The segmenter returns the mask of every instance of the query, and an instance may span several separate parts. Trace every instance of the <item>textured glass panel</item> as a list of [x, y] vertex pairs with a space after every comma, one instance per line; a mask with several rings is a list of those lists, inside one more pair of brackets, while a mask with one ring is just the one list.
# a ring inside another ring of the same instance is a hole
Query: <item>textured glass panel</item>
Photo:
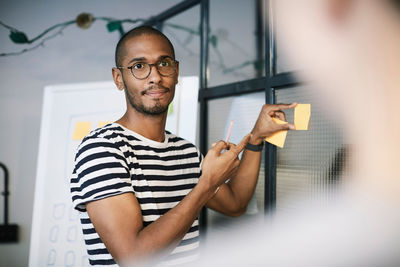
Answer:
[[[330, 192], [332, 184], [338, 181], [339, 177], [344, 166], [347, 153], [347, 147], [343, 143], [342, 128], [340, 123], [333, 120], [313, 98], [311, 93], [304, 87], [293, 87], [295, 88], [282, 89], [276, 91], [276, 103], [289, 103], [294, 102], [311, 104], [311, 117], [308, 131], [289, 131], [287, 137], [284, 148], [277, 148], [277, 211], [287, 211], [295, 209], [298, 203], [292, 199], [298, 198], [307, 199], [320, 198], [327, 199], [331, 196]], [[293, 122], [294, 111], [286, 112], [288, 122]]]
[[209, 86], [214, 86], [264, 76], [264, 66], [263, 62], [256, 59], [263, 59], [262, 54], [263, 45], [260, 45], [261, 49], [257, 49], [256, 18], [256, 11], [255, 1], [229, 0], [210, 0], [210, 29], [209, 52]]
[[180, 76], [200, 76], [200, 40], [199, 36], [200, 14], [200, 9], [199, 5], [197, 5], [179, 14], [164, 22], [162, 30], [165, 35], [170, 39], [174, 47], [176, 59], [179, 61], [179, 72]]
[[[224, 140], [230, 123], [233, 118], [234, 122], [230, 141], [237, 144], [245, 135], [251, 131], [257, 118], [262, 106], [265, 102], [265, 94], [263, 93], [256, 93], [235, 97], [230, 97], [219, 99], [209, 101], [209, 113], [208, 122], [209, 120], [208, 146], [211, 147], [211, 144], [220, 140]], [[263, 215], [264, 191], [264, 159], [262, 159], [258, 183], [252, 201], [249, 203], [246, 215], [243, 216]], [[237, 218], [231, 218], [208, 209], [208, 227], [212, 230], [216, 230], [219, 228], [223, 228], [238, 220]]]

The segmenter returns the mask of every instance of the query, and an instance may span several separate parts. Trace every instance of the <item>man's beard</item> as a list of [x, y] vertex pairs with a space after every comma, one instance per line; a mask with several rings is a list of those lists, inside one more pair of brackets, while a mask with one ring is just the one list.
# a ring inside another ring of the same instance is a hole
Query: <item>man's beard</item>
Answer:
[[139, 112], [146, 115], [151, 116], [156, 116], [165, 113], [168, 109], [168, 105], [164, 106], [161, 105], [159, 100], [156, 101], [154, 106], [150, 107], [145, 106], [141, 103], [136, 103], [135, 101], [135, 97], [130, 94], [125, 84], [125, 94], [128, 101], [132, 108], [136, 109]]

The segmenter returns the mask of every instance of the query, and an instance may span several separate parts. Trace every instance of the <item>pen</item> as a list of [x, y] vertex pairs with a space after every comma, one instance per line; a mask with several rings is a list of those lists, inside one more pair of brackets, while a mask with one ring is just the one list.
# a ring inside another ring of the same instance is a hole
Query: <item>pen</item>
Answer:
[[229, 142], [229, 139], [231, 134], [234, 121], [235, 120], [232, 120], [228, 129], [227, 135], [225, 139], [225, 142]]

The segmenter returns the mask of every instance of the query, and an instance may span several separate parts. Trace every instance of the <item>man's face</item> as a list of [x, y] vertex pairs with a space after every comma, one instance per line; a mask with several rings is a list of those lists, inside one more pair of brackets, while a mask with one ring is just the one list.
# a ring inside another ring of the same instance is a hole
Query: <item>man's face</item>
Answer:
[[[134, 77], [129, 69], [122, 69], [122, 77], [125, 89], [125, 93], [130, 106], [139, 112], [146, 115], [153, 116], [165, 113], [168, 109], [168, 106], [173, 99], [178, 76], [178, 67], [175, 74], [169, 77], [161, 76], [155, 67], [152, 65], [150, 75], [144, 79], [138, 79]], [[129, 39], [125, 44], [125, 48], [126, 54], [122, 62], [122, 67], [129, 67], [139, 62], [153, 64], [159, 60], [167, 56], [173, 58], [173, 53], [167, 41], [162, 36], [146, 34]]]

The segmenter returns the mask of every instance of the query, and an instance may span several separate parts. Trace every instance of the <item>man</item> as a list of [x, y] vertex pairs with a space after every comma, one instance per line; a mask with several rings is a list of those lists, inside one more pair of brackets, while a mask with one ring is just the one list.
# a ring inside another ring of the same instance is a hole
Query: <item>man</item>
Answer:
[[[285, 118], [281, 109], [291, 108], [296, 105], [265, 105], [252, 131], [237, 145], [220, 141], [211, 148], [204, 159], [194, 145], [185, 140], [165, 131], [168, 106], [173, 99], [179, 71], [179, 65], [175, 58], [173, 46], [166, 36], [157, 30], [145, 25], [132, 30], [122, 37], [116, 48], [116, 68], [112, 69], [114, 81], [119, 90], [125, 90], [127, 105], [126, 113], [117, 121], [92, 132], [83, 140], [76, 155], [75, 166], [71, 180], [71, 189], [74, 206], [80, 211], [84, 237], [89, 256], [89, 260], [92, 265], [110, 265], [128, 260], [147, 260], [153, 255], [163, 252], [165, 264], [180, 264], [189, 262], [196, 258], [199, 239], [198, 222], [197, 218], [202, 207], [206, 206], [230, 216], [238, 216], [244, 212], [256, 186], [260, 163], [263, 139], [276, 131], [294, 129], [292, 124], [279, 125], [272, 122], [272, 117]], [[246, 146], [240, 162], [237, 156]]]

